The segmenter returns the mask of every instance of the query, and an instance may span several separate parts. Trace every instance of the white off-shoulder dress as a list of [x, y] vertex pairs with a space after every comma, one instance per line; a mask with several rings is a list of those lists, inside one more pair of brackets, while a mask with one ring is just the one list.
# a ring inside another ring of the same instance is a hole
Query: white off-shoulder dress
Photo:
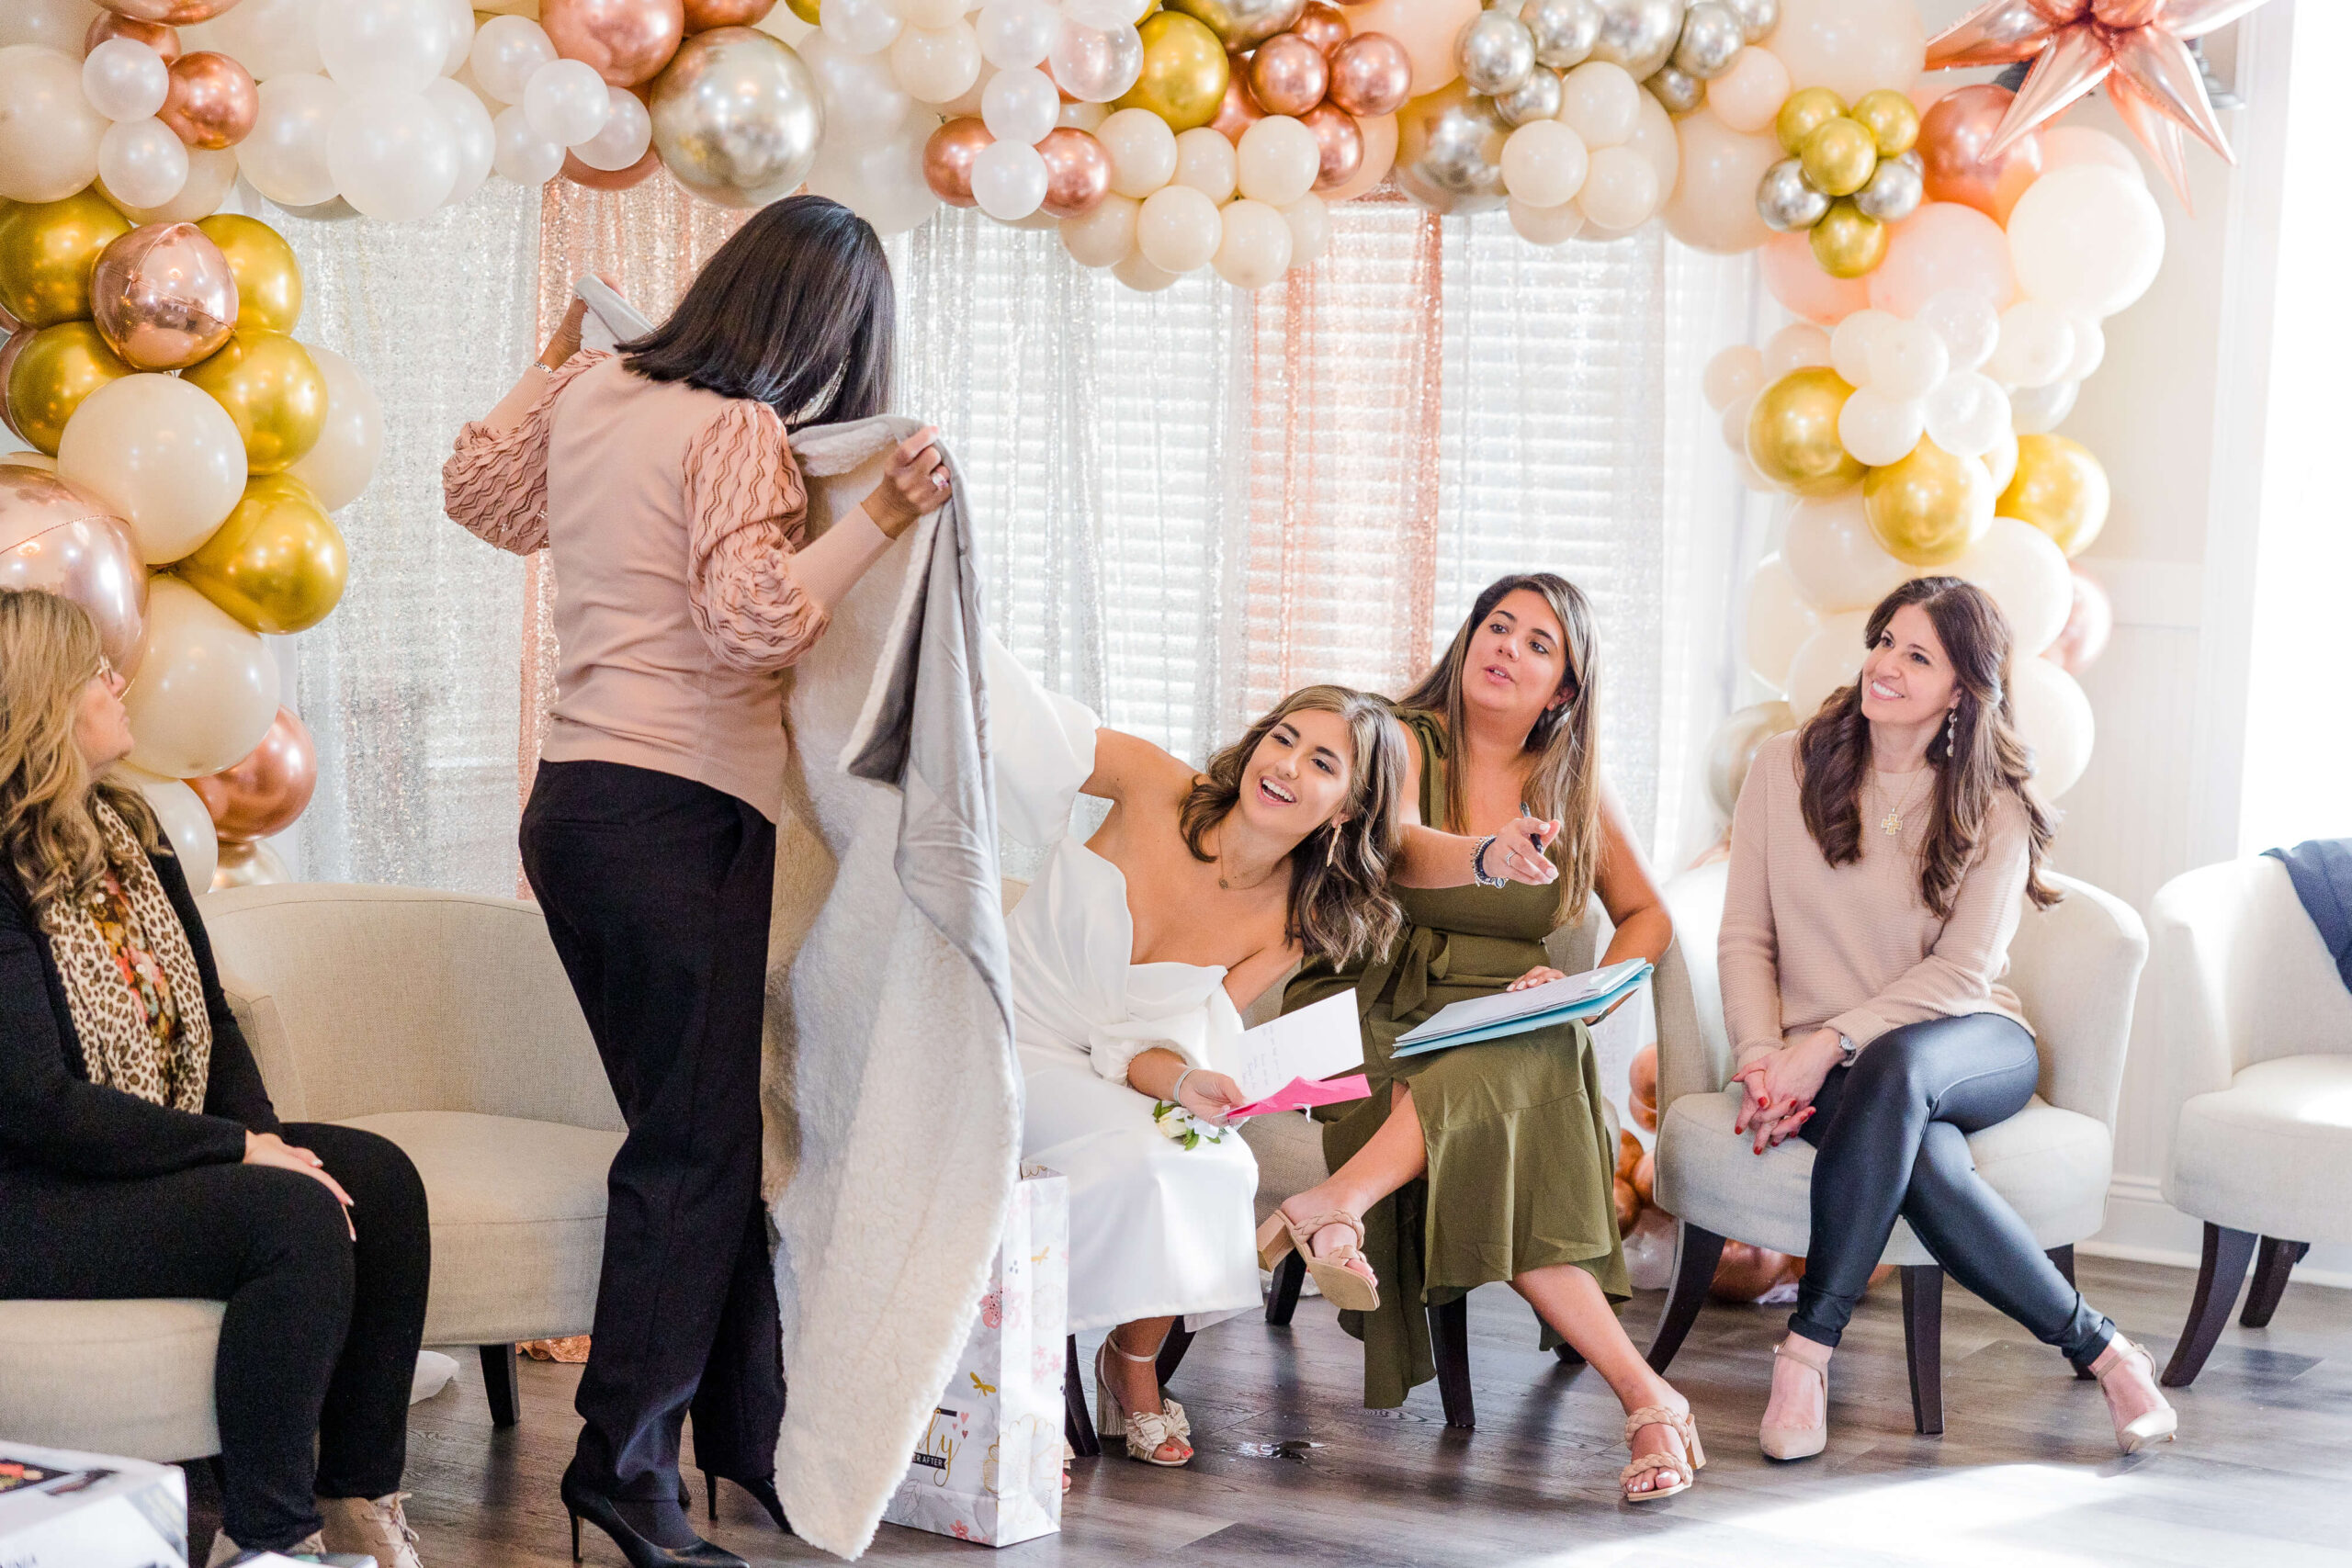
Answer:
[[1050, 854], [1008, 920], [1016, 1044], [1025, 1083], [1022, 1161], [1052, 1168], [1069, 1180], [1069, 1329], [1075, 1333], [1165, 1314], [1184, 1317], [1192, 1328], [1258, 1306], [1261, 1299], [1253, 1237], [1257, 1165], [1237, 1127], [1188, 1149], [1155, 1125], [1152, 1099], [1126, 1083], [1127, 1063], [1149, 1047], [1169, 1049], [1202, 1069], [1231, 1072], [1241, 1021], [1223, 985], [1226, 968], [1170, 962], [1134, 963], [1135, 937], [1124, 874], [1070, 832], [1072, 807], [1093, 765], [1097, 717], [1082, 705], [1045, 691], [1007, 653], [989, 649], [989, 720], [1001, 821], [1008, 835]]

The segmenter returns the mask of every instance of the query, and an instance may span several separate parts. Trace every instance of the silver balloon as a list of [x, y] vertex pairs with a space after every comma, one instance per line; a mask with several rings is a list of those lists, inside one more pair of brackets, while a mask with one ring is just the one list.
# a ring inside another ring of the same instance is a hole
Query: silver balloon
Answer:
[[1169, 8], [1189, 14], [1211, 28], [1230, 51], [1246, 51], [1271, 37], [1292, 28], [1304, 14], [1306, 0], [1173, 0]]
[[1590, 57], [1621, 65], [1638, 81], [1654, 74], [1671, 56], [1679, 39], [1685, 10], [1685, 0], [1595, 0], [1601, 16], [1601, 27]]
[[1924, 195], [1923, 162], [1916, 152], [1907, 152], [1897, 158], [1880, 160], [1871, 179], [1854, 197], [1858, 209], [1867, 216], [1890, 223], [1907, 217], [1919, 206]]
[[1704, 83], [1671, 63], [1661, 68], [1643, 84], [1669, 113], [1677, 116], [1690, 113], [1697, 109], [1704, 100]]
[[1724, 818], [1732, 816], [1757, 750], [1769, 739], [1795, 728], [1795, 718], [1788, 703], [1775, 700], [1745, 706], [1727, 716], [1710, 739], [1705, 765], [1708, 797]]
[[1780, 0], [1723, 0], [1739, 18], [1746, 41], [1752, 44], [1762, 42], [1777, 26], [1781, 12]]
[[1507, 199], [1499, 160], [1509, 130], [1489, 100], [1466, 94], [1459, 85], [1417, 101], [1399, 116], [1399, 142], [1394, 172], [1397, 184], [1410, 200], [1441, 215], [1476, 212], [1503, 207]]
[[1672, 61], [1675, 67], [1702, 81], [1711, 80], [1727, 70], [1746, 40], [1739, 17], [1722, 0], [1699, 0], [1687, 10]]
[[1763, 221], [1775, 231], [1787, 232], [1809, 229], [1830, 210], [1831, 198], [1810, 185], [1804, 178], [1801, 161], [1792, 157], [1773, 164], [1760, 179], [1757, 195], [1757, 209]]
[[1532, 36], [1537, 63], [1556, 70], [1566, 70], [1581, 63], [1590, 56], [1599, 38], [1602, 17], [1597, 0], [1524, 0], [1518, 14]]
[[1496, 111], [1506, 124], [1514, 128], [1537, 120], [1557, 118], [1564, 97], [1562, 80], [1557, 73], [1539, 67], [1531, 73], [1526, 82], [1516, 91], [1494, 98]]
[[748, 28], [728, 26], [689, 37], [653, 84], [650, 103], [653, 147], [679, 183], [695, 194], [727, 206], [755, 209], [788, 194], [802, 183], [815, 160], [824, 127], [820, 93], [812, 73], [796, 52], [775, 36]]
[[1529, 28], [1515, 17], [1499, 10], [1483, 10], [1464, 26], [1457, 37], [1455, 53], [1462, 78], [1476, 92], [1498, 96], [1514, 92], [1526, 84], [1536, 66], [1533, 41]]

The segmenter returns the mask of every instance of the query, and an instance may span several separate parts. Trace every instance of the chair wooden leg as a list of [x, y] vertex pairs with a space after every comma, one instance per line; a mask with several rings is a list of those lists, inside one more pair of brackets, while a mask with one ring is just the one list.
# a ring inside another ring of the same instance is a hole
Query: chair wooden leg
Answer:
[[1470, 1378], [1465, 1296], [1427, 1309], [1432, 1352], [1447, 1427], [1464, 1430], [1475, 1429], [1475, 1408]]
[[1102, 1451], [1100, 1440], [1093, 1425], [1081, 1371], [1075, 1335], [1070, 1335], [1066, 1341], [1065, 1394], [1065, 1433], [1068, 1443], [1080, 1458], [1098, 1458]]
[[1944, 1274], [1939, 1266], [1905, 1266], [1900, 1269], [1906, 1346], [1916, 1430], [1923, 1436], [1940, 1436], [1944, 1430], [1940, 1371], [1941, 1311]]
[[1265, 1308], [1265, 1320], [1270, 1325], [1285, 1326], [1291, 1323], [1306, 1273], [1305, 1258], [1294, 1249], [1274, 1267]]
[[2204, 1224], [2199, 1273], [2191, 1307], [2172, 1357], [2160, 1380], [2165, 1387], [2188, 1387], [2201, 1370], [2224, 1328], [2258, 1240], [2255, 1233], [2227, 1228], [2209, 1222]]
[[2257, 1328], [2268, 1325], [2288, 1283], [2291, 1269], [2307, 1254], [2310, 1245], [2266, 1235], [2262, 1237], [2253, 1279], [2240, 1320], [2243, 1326]]
[[1691, 1328], [1713, 1279], [1726, 1239], [1684, 1220], [1679, 1223], [1676, 1265], [1661, 1316], [1646, 1358], [1651, 1369], [1663, 1376]]
[[1163, 1340], [1157, 1357], [1156, 1376], [1163, 1386], [1170, 1382], [1188, 1351], [1194, 1337], [1180, 1316], [1171, 1325]]
[[516, 1373], [517, 1348], [512, 1343], [479, 1346], [479, 1351], [488, 1400], [494, 1427], [514, 1427], [519, 1421], [519, 1404]]

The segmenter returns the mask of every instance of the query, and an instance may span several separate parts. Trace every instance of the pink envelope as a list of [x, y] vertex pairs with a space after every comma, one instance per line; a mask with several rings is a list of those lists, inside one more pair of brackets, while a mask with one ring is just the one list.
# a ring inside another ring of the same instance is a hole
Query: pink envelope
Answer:
[[1318, 1081], [1295, 1077], [1290, 1084], [1267, 1098], [1227, 1112], [1227, 1122], [1247, 1117], [1273, 1112], [1298, 1110], [1368, 1098], [1371, 1092], [1366, 1075], [1359, 1073]]

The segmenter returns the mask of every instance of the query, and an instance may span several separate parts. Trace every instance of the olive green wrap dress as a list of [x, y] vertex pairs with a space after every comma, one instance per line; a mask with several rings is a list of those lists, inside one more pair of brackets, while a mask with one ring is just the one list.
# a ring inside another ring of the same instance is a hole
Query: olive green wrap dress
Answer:
[[[1587, 1269], [1614, 1302], [1630, 1296], [1613, 1208], [1614, 1167], [1589, 1030], [1580, 1021], [1396, 1060], [1389, 1055], [1396, 1039], [1452, 1002], [1491, 994], [1548, 960], [1543, 941], [1555, 927], [1559, 890], [1513, 883], [1500, 888], [1398, 889], [1407, 922], [1389, 953], [1355, 967], [1306, 966], [1286, 987], [1285, 1012], [1351, 989], [1358, 998], [1372, 1098], [1320, 1110], [1326, 1160], [1333, 1170], [1362, 1148], [1391, 1111], [1392, 1082], [1409, 1085], [1427, 1149], [1427, 1172], [1365, 1213], [1365, 1258], [1378, 1276], [1381, 1305], [1372, 1314], [1340, 1313], [1341, 1326], [1365, 1344], [1364, 1405], [1389, 1409], [1435, 1375], [1425, 1308], [1534, 1269], [1569, 1263]], [[1433, 715], [1400, 710], [1398, 716], [1421, 750], [1420, 812], [1424, 822], [1444, 821], [1446, 740]], [[1559, 1343], [1547, 1325], [1544, 1347]]]

